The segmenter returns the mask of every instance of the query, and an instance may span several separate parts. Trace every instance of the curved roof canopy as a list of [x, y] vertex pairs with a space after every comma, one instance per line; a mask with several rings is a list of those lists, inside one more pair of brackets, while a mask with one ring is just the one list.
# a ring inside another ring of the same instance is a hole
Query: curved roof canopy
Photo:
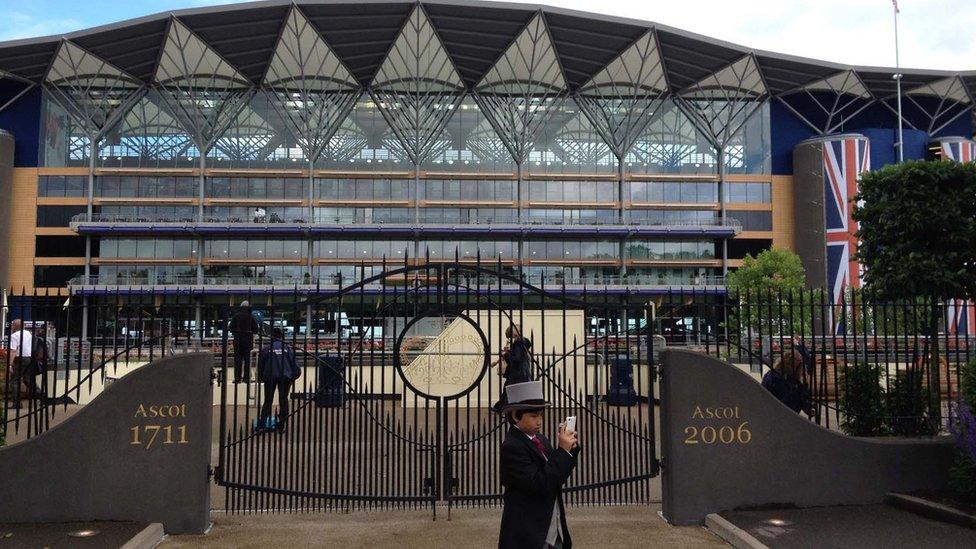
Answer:
[[[436, 36], [451, 60], [448, 82], [459, 77], [466, 88], [473, 89], [502, 76], [497, 68], [498, 60], [510, 55], [518, 37], [542, 18], [547, 26], [558, 67], [553, 67], [550, 84], [564, 84], [572, 92], [601, 81], [600, 73], [652, 30], [656, 39], [668, 91], [675, 94], [697, 87], [747, 55], [753, 56], [769, 95], [777, 96], [848, 80], [847, 85], [881, 100], [895, 93], [894, 69], [851, 66], [755, 50], [657, 24], [544, 6], [461, 0], [432, 0], [422, 2], [432, 37]], [[225, 79], [259, 86], [268, 74], [293, 5], [297, 5], [345, 69], [363, 88], [390, 77], [390, 69], [383, 66], [415, 11], [416, 1], [360, 0], [269, 1], [174, 11], [62, 35], [0, 43], [0, 73], [34, 83], [43, 83], [67, 41], [115, 70], [149, 86], [172, 68], [173, 60], [165, 50], [174, 26], [195, 52], [205, 47], [215, 51]], [[950, 82], [952, 95], [976, 96], [976, 71], [961, 72], [902, 69], [904, 90], [936, 94]], [[847, 76], [854, 71], [856, 84]]]

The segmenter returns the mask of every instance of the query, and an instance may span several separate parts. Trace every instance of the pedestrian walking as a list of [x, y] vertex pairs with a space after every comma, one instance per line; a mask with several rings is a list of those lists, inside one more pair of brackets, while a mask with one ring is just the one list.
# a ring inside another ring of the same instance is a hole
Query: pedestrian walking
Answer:
[[33, 337], [30, 331], [24, 328], [22, 319], [16, 319], [11, 322], [8, 359], [8, 385], [7, 389], [13, 396], [14, 408], [19, 410], [21, 398], [27, 398], [33, 401], [35, 390], [34, 380], [31, 376], [32, 369]]
[[240, 308], [230, 321], [230, 330], [233, 337], [234, 349], [234, 383], [250, 382], [251, 355], [253, 348], [255, 335], [259, 330], [259, 326], [252, 312], [249, 301], [245, 300], [241, 302]]
[[507, 401], [503, 409], [510, 426], [501, 450], [501, 480], [504, 487], [504, 505], [499, 540], [499, 549], [547, 549], [552, 548], [571, 549], [572, 543], [566, 522], [562, 488], [577, 464], [580, 448], [577, 433], [567, 429], [566, 423], [560, 424], [556, 449], [541, 432], [544, 409], [548, 406], [544, 400], [541, 381], [510, 384], [506, 389]]
[[532, 364], [534, 360], [532, 353], [532, 340], [522, 337], [519, 328], [512, 324], [506, 330], [505, 334], [508, 341], [500, 353], [498, 358], [491, 363], [490, 367], [499, 367], [499, 373], [503, 379], [503, 386], [501, 398], [492, 408], [497, 412], [504, 408], [506, 395], [505, 390], [509, 385], [531, 381]]
[[[264, 386], [264, 399], [258, 424], [258, 430], [276, 429], [279, 433], [284, 431], [285, 425], [289, 412], [288, 398], [291, 386], [301, 375], [301, 371], [296, 362], [293, 350], [283, 339], [283, 331], [277, 327], [272, 330], [272, 338], [270, 342], [261, 352], [258, 363], [258, 379]], [[272, 409], [275, 392], [278, 393], [279, 408], [276, 419], [272, 420]]]

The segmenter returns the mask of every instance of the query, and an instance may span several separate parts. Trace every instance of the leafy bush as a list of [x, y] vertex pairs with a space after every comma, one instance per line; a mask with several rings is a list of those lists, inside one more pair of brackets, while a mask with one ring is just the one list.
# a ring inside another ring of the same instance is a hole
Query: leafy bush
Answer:
[[877, 364], [863, 363], [849, 364], [842, 370], [840, 390], [839, 406], [843, 416], [841, 427], [845, 433], [854, 436], [884, 436], [888, 431], [885, 423], [885, 401], [883, 388], [879, 384], [881, 369]]
[[928, 418], [928, 401], [926, 388], [923, 382], [923, 372], [915, 367], [907, 370], [898, 371], [887, 393], [886, 403], [887, 407], [887, 423], [891, 434], [898, 436], [930, 436], [937, 432], [936, 426]]
[[960, 365], [961, 369], [960, 376], [960, 383], [959, 392], [962, 399], [971, 410], [976, 410], [976, 358], [972, 358], [968, 363]]

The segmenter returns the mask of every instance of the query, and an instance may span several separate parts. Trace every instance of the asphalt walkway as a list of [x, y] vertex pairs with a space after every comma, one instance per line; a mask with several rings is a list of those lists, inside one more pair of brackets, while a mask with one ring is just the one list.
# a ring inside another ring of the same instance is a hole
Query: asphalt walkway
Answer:
[[906, 511], [883, 505], [824, 507], [823, 508], [722, 512], [721, 516], [772, 549], [821, 549], [848, 548], [867, 549], [882, 548], [887, 549], [933, 547], [941, 549], [976, 548], [976, 530], [969, 529], [927, 519]]
[[[243, 515], [214, 514], [214, 529], [208, 536], [171, 536], [160, 546], [166, 549], [196, 547], [234, 548], [301, 547], [340, 547], [344, 549], [386, 547], [435, 549], [480, 548], [496, 548], [501, 508], [453, 510], [451, 522], [439, 508], [437, 520], [433, 522], [430, 510], [353, 512], [349, 514], [289, 514]], [[575, 548], [713, 548], [728, 547], [720, 539], [701, 527], [671, 527], [658, 517], [659, 505], [644, 506], [594, 507], [573, 507], [566, 511]]]

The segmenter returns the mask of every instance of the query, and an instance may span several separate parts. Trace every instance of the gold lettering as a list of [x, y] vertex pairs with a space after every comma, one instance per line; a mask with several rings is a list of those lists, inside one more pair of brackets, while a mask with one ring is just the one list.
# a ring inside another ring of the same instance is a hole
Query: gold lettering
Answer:
[[135, 417], [147, 417], [145, 409], [143, 404], [140, 404], [134, 416]]
[[692, 418], [695, 419], [704, 419], [704, 415], [703, 414], [700, 406], [696, 406], [694, 413], [692, 414]]

